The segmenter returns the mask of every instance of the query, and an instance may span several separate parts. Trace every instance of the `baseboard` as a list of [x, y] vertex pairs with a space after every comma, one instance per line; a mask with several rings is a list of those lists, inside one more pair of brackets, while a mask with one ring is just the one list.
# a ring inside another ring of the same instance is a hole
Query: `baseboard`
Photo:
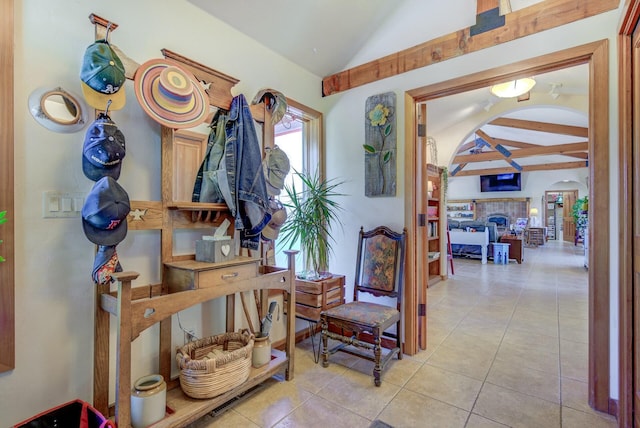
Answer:
[[618, 418], [618, 401], [617, 399], [609, 398], [608, 412], [607, 413]]
[[[308, 328], [305, 328], [295, 333], [295, 342], [296, 344], [310, 337], [310, 332]], [[279, 350], [285, 350], [286, 339], [282, 339], [272, 343], [272, 347]], [[315, 324], [315, 331], [317, 335], [320, 331], [320, 323]]]

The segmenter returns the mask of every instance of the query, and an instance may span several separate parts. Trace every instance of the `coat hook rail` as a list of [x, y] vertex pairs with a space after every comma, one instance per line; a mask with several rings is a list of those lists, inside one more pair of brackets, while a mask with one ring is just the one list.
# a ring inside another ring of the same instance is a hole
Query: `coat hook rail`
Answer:
[[89, 16], [89, 19], [92, 24], [99, 25], [105, 28], [106, 29], [109, 25], [110, 23], [110, 31], [114, 31], [118, 26], [117, 24], [111, 21], [105, 19], [95, 14], [91, 13]]

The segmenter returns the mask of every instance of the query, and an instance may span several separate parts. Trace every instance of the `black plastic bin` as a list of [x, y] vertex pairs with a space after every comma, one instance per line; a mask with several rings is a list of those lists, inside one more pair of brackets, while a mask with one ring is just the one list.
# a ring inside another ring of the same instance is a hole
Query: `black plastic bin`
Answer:
[[48, 410], [33, 417], [14, 426], [14, 428], [106, 428], [104, 427], [116, 428], [115, 423], [105, 417], [89, 404], [81, 400], [77, 399]]

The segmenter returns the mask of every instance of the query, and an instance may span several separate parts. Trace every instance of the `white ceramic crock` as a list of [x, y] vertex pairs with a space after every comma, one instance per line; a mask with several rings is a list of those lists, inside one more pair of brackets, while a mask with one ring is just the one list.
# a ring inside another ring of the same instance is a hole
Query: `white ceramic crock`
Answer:
[[131, 392], [131, 421], [133, 428], [144, 428], [164, 418], [166, 410], [166, 384], [162, 375], [157, 374], [153, 374], [142, 377], [135, 381], [134, 386]]
[[254, 341], [254, 345], [252, 353], [252, 365], [254, 368], [258, 368], [268, 363], [271, 359], [271, 343], [269, 335], [261, 337], [255, 337]]

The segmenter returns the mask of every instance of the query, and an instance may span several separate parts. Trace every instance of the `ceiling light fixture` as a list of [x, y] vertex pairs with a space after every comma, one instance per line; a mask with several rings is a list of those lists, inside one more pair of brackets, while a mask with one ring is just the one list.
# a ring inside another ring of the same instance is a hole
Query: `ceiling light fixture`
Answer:
[[491, 93], [498, 97], [503, 98], [510, 98], [517, 97], [530, 91], [534, 86], [537, 82], [532, 78], [524, 78], [495, 85], [491, 87]]

